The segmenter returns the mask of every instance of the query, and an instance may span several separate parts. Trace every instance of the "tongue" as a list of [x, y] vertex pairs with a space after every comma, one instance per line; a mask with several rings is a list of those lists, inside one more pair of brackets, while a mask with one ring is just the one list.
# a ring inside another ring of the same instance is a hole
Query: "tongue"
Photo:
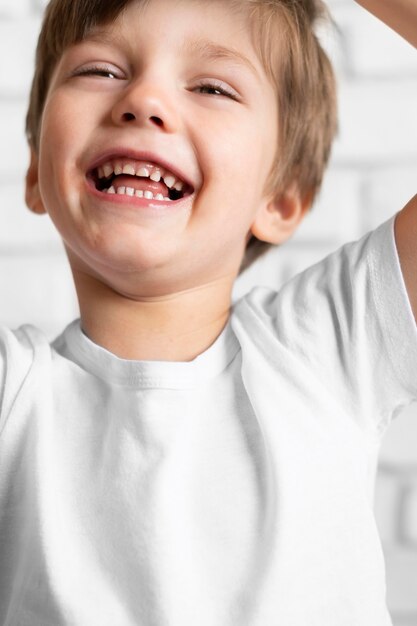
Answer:
[[130, 187], [136, 190], [149, 191], [153, 192], [155, 194], [161, 193], [164, 197], [168, 197], [169, 191], [168, 187], [162, 182], [157, 182], [153, 181], [148, 178], [142, 178], [134, 176], [126, 175], [119, 175], [114, 178], [112, 184], [116, 189], [123, 186], [126, 187]]

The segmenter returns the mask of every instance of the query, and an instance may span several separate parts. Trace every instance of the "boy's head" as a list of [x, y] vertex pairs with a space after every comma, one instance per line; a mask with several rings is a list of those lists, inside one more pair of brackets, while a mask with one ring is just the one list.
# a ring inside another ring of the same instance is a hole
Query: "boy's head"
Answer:
[[[37, 212], [48, 210], [63, 238], [71, 259], [86, 267], [97, 256], [96, 274], [101, 275], [100, 268], [113, 265], [109, 248], [100, 258], [100, 245], [105, 246], [102, 217], [93, 216], [84, 190], [76, 193], [78, 170], [94, 164], [104, 152], [113, 163], [125, 147], [127, 159], [137, 150], [165, 156], [193, 184], [193, 205], [182, 202], [187, 209], [180, 219], [183, 230], [194, 212], [194, 229], [203, 229], [205, 216], [213, 221], [196, 252], [206, 253], [221, 266], [233, 244], [242, 243], [239, 268], [241, 272], [273, 244], [279, 244], [292, 234], [319, 190], [337, 127], [336, 85], [331, 65], [315, 34], [316, 22], [329, 14], [321, 0], [68, 0], [52, 0], [48, 6], [38, 46], [35, 71], [27, 119], [27, 135], [33, 154], [28, 176], [28, 205]], [[113, 215], [103, 211], [120, 237], [113, 251], [127, 252], [129, 246]], [[247, 64], [221, 51], [219, 47], [233, 49], [249, 60]], [[142, 226], [142, 236], [151, 250], [151, 230]], [[97, 170], [83, 172], [98, 187]], [[222, 221], [218, 237], [215, 231], [216, 210]], [[83, 250], [82, 236], [89, 239], [89, 250]], [[90, 215], [89, 230], [81, 223]], [[172, 248], [179, 245], [173, 232]], [[217, 45], [215, 53], [206, 40]], [[201, 204], [203, 191], [206, 195], [206, 205]], [[192, 255], [183, 261], [192, 264]], [[73, 213], [66, 208], [73, 202]], [[213, 206], [213, 216], [206, 212]], [[217, 238], [218, 248], [211, 245]]]

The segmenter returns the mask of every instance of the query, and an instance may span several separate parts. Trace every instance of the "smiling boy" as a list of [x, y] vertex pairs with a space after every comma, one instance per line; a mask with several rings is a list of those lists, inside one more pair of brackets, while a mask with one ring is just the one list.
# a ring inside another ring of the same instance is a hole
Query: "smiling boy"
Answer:
[[[64, 240], [75, 280], [85, 332], [92, 340], [125, 359], [190, 361], [211, 345], [225, 325], [230, 313], [232, 286], [242, 260], [249, 231], [277, 243], [284, 240], [301, 220], [303, 208], [298, 201], [285, 208], [285, 216], [268, 210], [262, 191], [273, 162], [278, 137], [275, 93], [256, 54], [241, 9], [225, 10], [221, 3], [185, 3], [154, 2], [129, 6], [112, 24], [100, 27], [93, 36], [64, 51], [51, 80], [39, 135], [40, 162], [35, 153], [29, 176], [28, 205], [38, 212], [47, 210]], [[111, 187], [117, 194], [96, 193], [94, 184], [98, 166], [127, 167], [127, 171], [145, 169], [149, 162], [169, 171], [194, 190], [180, 202], [150, 202], [119, 194], [122, 189], [146, 189], [169, 195], [166, 186], [119, 176]], [[213, 89], [225, 89], [227, 94], [210, 94], [205, 76], [210, 69], [216, 69]], [[239, 57], [228, 58], [214, 49], [218, 45], [239, 51]]]
[[[314, 0], [286, 1], [112, 0], [51, 0], [39, 42], [27, 124], [31, 155], [26, 191], [27, 205], [38, 214], [48, 213], [64, 241], [78, 296], [81, 315], [51, 344], [37, 327], [0, 328], [0, 624], [9, 626], [389, 626], [383, 556], [372, 509], [373, 483], [382, 436], [399, 409], [417, 398], [417, 337], [412, 310], [417, 311], [415, 274], [416, 201], [358, 242], [350, 243], [287, 283], [279, 292], [258, 286], [232, 306], [231, 293], [236, 276], [270, 246], [285, 243], [303, 219], [319, 189], [337, 125], [334, 75], [313, 30], [325, 11], [323, 4]], [[363, 0], [363, 4], [415, 44], [416, 3]]]

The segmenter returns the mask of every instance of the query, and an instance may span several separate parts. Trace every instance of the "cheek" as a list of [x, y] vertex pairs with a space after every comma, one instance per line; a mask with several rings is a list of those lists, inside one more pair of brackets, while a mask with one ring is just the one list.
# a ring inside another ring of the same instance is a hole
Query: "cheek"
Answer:
[[39, 155], [40, 159], [40, 179], [41, 189], [46, 196], [45, 200], [54, 203], [59, 202], [62, 194], [71, 194], [71, 188], [77, 179], [77, 162], [89, 140], [89, 130], [92, 126], [92, 114], [88, 107], [83, 106], [76, 98], [68, 98], [56, 91], [53, 96], [46, 102], [42, 120]]
[[56, 156], [66, 152], [73, 146], [77, 146], [77, 139], [86, 123], [86, 118], [89, 114], [88, 109], [81, 112], [76, 100], [58, 96], [58, 94], [47, 101], [43, 115], [40, 143], [44, 152], [53, 152]]
[[202, 140], [198, 151], [202, 159], [202, 163], [206, 162], [206, 173], [215, 177], [215, 181], [227, 186], [236, 193], [240, 193], [245, 187], [244, 182], [248, 181], [248, 186], [253, 187], [253, 181], [259, 178], [260, 167], [266, 160], [265, 148], [268, 144], [266, 138], [262, 120], [252, 115], [237, 115], [224, 118], [221, 124], [217, 124], [212, 127], [207, 126], [207, 130], [200, 136]]

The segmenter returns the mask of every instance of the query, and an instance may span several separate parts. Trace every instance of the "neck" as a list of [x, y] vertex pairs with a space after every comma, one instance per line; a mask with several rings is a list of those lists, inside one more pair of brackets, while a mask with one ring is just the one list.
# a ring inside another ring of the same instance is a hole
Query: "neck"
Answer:
[[121, 358], [131, 360], [172, 361], [184, 362], [193, 360], [212, 345], [226, 325], [230, 315], [231, 295], [233, 280], [229, 277], [179, 293], [172, 293], [155, 297], [130, 297], [121, 294], [97, 279], [79, 271], [73, 272], [80, 308], [82, 330], [94, 342]]

